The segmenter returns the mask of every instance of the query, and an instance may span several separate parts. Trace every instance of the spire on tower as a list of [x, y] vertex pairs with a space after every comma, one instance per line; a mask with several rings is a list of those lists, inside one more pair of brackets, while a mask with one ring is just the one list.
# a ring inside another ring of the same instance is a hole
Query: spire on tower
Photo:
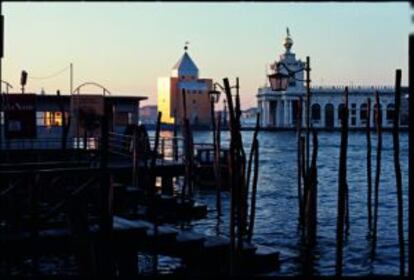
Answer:
[[186, 41], [185, 44], [184, 48], [185, 52], [188, 50], [188, 46], [190, 42], [188, 41]]

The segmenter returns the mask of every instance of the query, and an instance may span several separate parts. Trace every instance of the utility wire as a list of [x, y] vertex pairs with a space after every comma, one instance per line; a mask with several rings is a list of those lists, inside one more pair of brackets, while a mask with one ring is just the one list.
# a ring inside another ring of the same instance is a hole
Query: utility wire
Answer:
[[70, 68], [70, 66], [66, 66], [65, 68], [55, 73], [48, 76], [40, 77], [35, 77], [28, 75], [29, 80], [30, 79], [41, 80], [52, 78], [62, 73]]

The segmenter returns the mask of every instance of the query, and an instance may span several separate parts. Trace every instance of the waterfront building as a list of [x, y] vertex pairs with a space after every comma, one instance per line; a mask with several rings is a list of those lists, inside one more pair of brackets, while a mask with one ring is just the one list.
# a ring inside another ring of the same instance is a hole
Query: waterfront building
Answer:
[[257, 108], [254, 107], [253, 109], [253, 107], [242, 111], [241, 114], [240, 120], [242, 127], [254, 127], [256, 124], [256, 120]]
[[[305, 83], [290, 79], [288, 87], [285, 91], [273, 91], [269, 86], [265, 86], [258, 89], [257, 97], [258, 109], [261, 114], [261, 126], [265, 128], [295, 128], [296, 126], [298, 108], [300, 97], [302, 97], [302, 124], [305, 125], [306, 115], [305, 109], [306, 103], [306, 88]], [[366, 127], [367, 109], [367, 98], [371, 98], [371, 127], [374, 127], [374, 122], [373, 111], [375, 102], [374, 93], [378, 90], [380, 98], [380, 107], [383, 127], [392, 127], [394, 106], [394, 86], [372, 86], [352, 86], [348, 87], [349, 97], [349, 128], [356, 128]], [[311, 96], [310, 111], [311, 125], [316, 128], [326, 128], [328, 129], [340, 127], [340, 113], [343, 106], [344, 90], [345, 86], [311, 86]], [[306, 63], [296, 58], [296, 54], [292, 52], [293, 40], [288, 32], [284, 42], [285, 52], [270, 66], [270, 70], [274, 71], [278, 61], [284, 64], [292, 71], [296, 71], [304, 68]], [[402, 91], [400, 119], [402, 128], [407, 126], [408, 122], [408, 87], [402, 87]], [[293, 76], [298, 80], [305, 80], [305, 71], [300, 71]], [[286, 71], [282, 66], [281, 73]]]
[[210, 103], [208, 94], [212, 87], [213, 82], [212, 79], [203, 79], [199, 78], [199, 69], [188, 54], [187, 45], [184, 49], [184, 53], [172, 69], [171, 77], [158, 78], [158, 110], [162, 112], [162, 123], [172, 124], [177, 120], [177, 124], [181, 124], [183, 113], [183, 107], [182, 92], [184, 89], [186, 96], [186, 102], [187, 116], [191, 125], [198, 126], [209, 126], [211, 121]]
[[[138, 96], [119, 96], [115, 95], [105, 96], [94, 94], [64, 95], [51, 94], [19, 93], [2, 94], [1, 95], [0, 109], [1, 139], [0, 147], [3, 149], [48, 148], [60, 148], [65, 123], [67, 127], [67, 147], [72, 149], [80, 137], [79, 146], [83, 145], [85, 130], [88, 130], [88, 141], [95, 141], [100, 135], [100, 127], [98, 123], [100, 116], [106, 115], [109, 131], [123, 134], [127, 125], [139, 123], [139, 112], [140, 102], [148, 97]], [[77, 123], [79, 119], [79, 130]]]

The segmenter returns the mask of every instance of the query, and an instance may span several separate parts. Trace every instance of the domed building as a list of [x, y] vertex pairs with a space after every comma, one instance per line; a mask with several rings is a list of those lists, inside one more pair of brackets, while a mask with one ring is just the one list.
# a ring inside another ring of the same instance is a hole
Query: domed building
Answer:
[[[287, 28], [287, 35], [283, 44], [285, 50], [274, 63], [270, 64], [270, 71], [274, 72], [279, 64], [278, 72], [284, 74], [288, 74], [286, 67], [291, 71], [296, 73], [288, 80], [288, 85], [285, 91], [274, 91], [268, 86], [260, 87], [257, 94], [258, 108], [261, 118], [261, 126], [264, 128], [295, 128], [297, 123], [297, 119], [300, 97], [302, 100], [302, 125], [305, 125], [306, 115], [306, 96], [305, 71], [299, 71], [305, 68], [306, 64], [299, 59], [297, 59], [295, 54], [291, 50], [294, 43]], [[367, 99], [371, 98], [371, 127], [375, 126], [373, 114], [375, 100], [374, 95], [377, 90], [380, 96], [380, 107], [383, 127], [392, 127], [393, 123], [394, 99], [394, 86], [370, 86], [366, 87], [356, 86], [348, 86], [349, 98], [349, 128], [361, 128], [366, 127], [367, 113]], [[311, 100], [310, 111], [311, 125], [316, 128], [322, 128], [331, 129], [340, 127], [340, 112], [343, 106], [343, 99], [345, 86], [317, 86], [313, 85], [311, 88]], [[407, 126], [408, 122], [408, 101], [406, 97], [408, 93], [408, 87], [402, 87], [401, 111], [400, 116], [401, 126]], [[285, 67], [280, 67], [283, 63]]]

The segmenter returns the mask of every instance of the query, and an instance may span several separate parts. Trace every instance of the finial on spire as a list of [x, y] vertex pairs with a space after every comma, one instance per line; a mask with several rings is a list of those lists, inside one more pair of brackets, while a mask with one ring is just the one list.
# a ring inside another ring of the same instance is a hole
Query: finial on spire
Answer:
[[283, 45], [284, 45], [286, 49], [286, 53], [290, 53], [290, 50], [293, 44], [293, 41], [290, 35], [290, 32], [288, 26], [286, 29], [287, 35], [286, 37]]
[[191, 42], [187, 41], [186, 40], [184, 48], [185, 52], [187, 52], [189, 43]]

